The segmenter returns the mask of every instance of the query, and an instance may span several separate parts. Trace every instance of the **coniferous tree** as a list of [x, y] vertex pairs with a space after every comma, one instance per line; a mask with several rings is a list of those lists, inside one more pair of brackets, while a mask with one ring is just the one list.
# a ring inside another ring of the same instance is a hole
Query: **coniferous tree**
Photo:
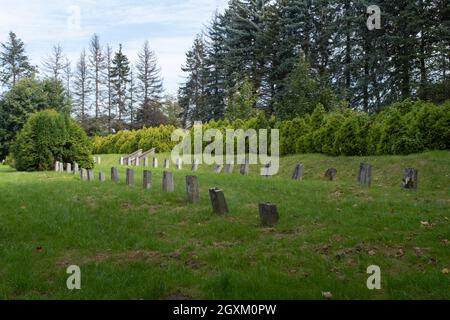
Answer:
[[65, 74], [70, 66], [70, 62], [64, 54], [62, 46], [58, 44], [53, 47], [51, 54], [47, 56], [43, 63], [43, 69], [46, 77], [51, 78], [57, 80], [66, 80]]
[[130, 64], [127, 56], [123, 54], [122, 50], [122, 46], [120, 43], [119, 47], [119, 51], [115, 53], [113, 61], [112, 60], [111, 76], [113, 87], [113, 106], [117, 111], [119, 124], [118, 125], [123, 127], [123, 123], [126, 119], [128, 113], [127, 98], [127, 90], [129, 82], [130, 70]]
[[21, 78], [30, 76], [36, 72], [36, 68], [30, 64], [29, 59], [25, 51], [25, 46], [21, 39], [19, 39], [15, 33], [11, 31], [9, 35], [8, 43], [1, 43], [0, 58], [0, 79], [1, 83], [9, 88], [13, 87]]
[[73, 84], [74, 108], [74, 113], [76, 117], [83, 127], [88, 116], [89, 102], [89, 96], [92, 91], [92, 83], [89, 74], [87, 57], [85, 49], [81, 54], [78, 62], [76, 66], [75, 74], [75, 78]]
[[150, 49], [149, 42], [146, 41], [138, 55], [138, 60], [136, 68], [137, 72], [136, 99], [140, 104], [136, 113], [136, 121], [139, 126], [156, 126], [163, 123], [165, 121], [163, 115], [161, 102], [163, 90], [163, 82], [160, 73], [161, 73], [155, 53]]
[[89, 63], [90, 77], [93, 83], [94, 97], [94, 109], [95, 119], [98, 120], [101, 116], [103, 88], [103, 79], [102, 74], [104, 73], [105, 65], [105, 60], [99, 38], [97, 34], [94, 34], [90, 42], [89, 53], [90, 51], [89, 59]]

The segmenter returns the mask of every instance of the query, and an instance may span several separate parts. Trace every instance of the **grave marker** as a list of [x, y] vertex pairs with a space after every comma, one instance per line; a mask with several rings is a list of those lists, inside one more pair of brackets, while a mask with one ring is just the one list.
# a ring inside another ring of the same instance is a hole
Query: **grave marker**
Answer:
[[303, 179], [304, 169], [304, 165], [302, 164], [297, 164], [294, 171], [292, 178], [294, 180], [301, 180]]
[[152, 163], [153, 167], [154, 168], [158, 168], [158, 159], [157, 158], [153, 158], [153, 165]]
[[209, 189], [209, 192], [212, 205], [214, 213], [222, 215], [225, 214], [229, 213], [228, 206], [224, 195], [224, 191], [217, 188], [212, 188], [214, 189]]
[[240, 170], [240, 174], [245, 176], [249, 174], [249, 160], [246, 159], [244, 164], [241, 164]]
[[134, 170], [129, 168], [128, 167], [126, 174], [126, 185], [129, 186], [134, 186]]
[[163, 177], [163, 191], [166, 192], [174, 192], [174, 184], [173, 175], [171, 172], [165, 171], [164, 170]]
[[195, 176], [187, 176], [186, 179], [186, 190], [189, 203], [190, 202], [196, 204], [200, 202], [200, 196], [198, 178]]
[[104, 182], [106, 181], [106, 177], [104, 172], [100, 172], [99, 175], [99, 180], [100, 182]]
[[144, 170], [143, 177], [143, 188], [146, 189], [151, 189], [152, 185], [152, 173], [150, 171], [146, 170]]
[[117, 168], [116, 167], [112, 167], [111, 170], [111, 180], [114, 182], [118, 182], [119, 180], [119, 173]]
[[361, 163], [359, 172], [358, 177], [358, 182], [360, 185], [361, 186], [366, 186], [370, 187], [371, 186], [372, 174], [372, 169], [371, 165], [367, 164]]
[[66, 173], [70, 174], [72, 172], [71, 168], [71, 164], [69, 163], [67, 163], [66, 166]]
[[336, 179], [337, 173], [337, 169], [333, 168], [331, 168], [327, 170], [325, 174], [325, 178], [330, 181], [335, 181]]
[[87, 173], [88, 181], [93, 181], [95, 180], [94, 175], [94, 171], [92, 169], [88, 169], [90, 170], [87, 170]]
[[418, 170], [417, 170], [413, 168], [406, 168], [404, 174], [403, 183], [402, 181], [402, 186], [404, 189], [408, 189], [412, 190], [417, 191], [418, 187]]
[[276, 205], [268, 203], [261, 203], [263, 204], [259, 204], [259, 209], [261, 225], [265, 227], [272, 227], [276, 225], [279, 221], [279, 215], [278, 210]]

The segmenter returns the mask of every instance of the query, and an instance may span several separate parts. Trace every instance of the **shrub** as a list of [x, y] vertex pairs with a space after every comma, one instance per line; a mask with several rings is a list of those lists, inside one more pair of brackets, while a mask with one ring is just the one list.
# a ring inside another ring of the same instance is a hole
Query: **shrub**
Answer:
[[15, 168], [20, 171], [52, 170], [55, 161], [61, 161], [64, 163], [69, 163], [78, 162], [83, 168], [92, 168], [93, 164], [91, 157], [92, 146], [86, 134], [74, 120], [70, 119], [67, 115], [59, 113], [53, 110], [46, 110], [34, 114], [31, 116], [18, 136], [12, 147], [12, 155], [14, 159]]

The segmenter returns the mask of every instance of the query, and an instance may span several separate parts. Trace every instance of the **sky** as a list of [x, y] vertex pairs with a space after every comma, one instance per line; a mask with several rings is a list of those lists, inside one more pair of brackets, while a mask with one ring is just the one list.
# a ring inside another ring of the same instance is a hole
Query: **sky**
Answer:
[[63, 47], [65, 53], [72, 62], [74, 68], [81, 51], [88, 46], [90, 38], [94, 33], [98, 34], [103, 45], [110, 44], [116, 51], [121, 43], [124, 51], [132, 62], [136, 62], [137, 54], [147, 39], [151, 48], [155, 51], [161, 68], [166, 92], [172, 94], [176, 94], [179, 84], [183, 82], [184, 76], [181, 67], [185, 62], [185, 53], [191, 46], [195, 37], [211, 20], [216, 11], [222, 12], [229, 0], [40, 0], [0, 0], [0, 42], [6, 41], [9, 31], [14, 31], [25, 43], [27, 52], [33, 64], [41, 66], [43, 61], [51, 52], [53, 46], [59, 44]]

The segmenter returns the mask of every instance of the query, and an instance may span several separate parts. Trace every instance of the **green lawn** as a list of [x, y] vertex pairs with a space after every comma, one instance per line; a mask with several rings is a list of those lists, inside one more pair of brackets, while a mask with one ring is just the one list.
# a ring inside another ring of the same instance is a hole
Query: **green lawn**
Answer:
[[[110, 167], [118, 163], [118, 155], [102, 156], [102, 165], [96, 168], [96, 172], [103, 171], [107, 174], [108, 182], [83, 182], [76, 176], [51, 172], [21, 173], [0, 165], [0, 299], [165, 299], [172, 296], [200, 299], [322, 299], [322, 291], [332, 292], [334, 299], [450, 299], [450, 275], [441, 272], [450, 266], [450, 152], [433, 152], [424, 154], [402, 157], [334, 158], [317, 155], [301, 155], [283, 158], [280, 176], [272, 178], [259, 177], [256, 165], [248, 177], [240, 176], [236, 167], [234, 175], [214, 174], [212, 167], [203, 167], [197, 172], [201, 188], [201, 204], [193, 205], [186, 203], [184, 178], [190, 170], [175, 171], [175, 192], [167, 195], [162, 192], [162, 169], [153, 169], [154, 185], [151, 191], [142, 189], [142, 167], [137, 170], [135, 188], [124, 186], [125, 167], [120, 168], [121, 182], [116, 184], [109, 181]], [[281, 217], [280, 225], [272, 229], [259, 227], [257, 204], [261, 202], [272, 202], [278, 205]], [[207, 191], [211, 187], [223, 187], [231, 211], [228, 216], [214, 216]], [[404, 167], [416, 167], [420, 172], [419, 192], [415, 193], [400, 189]], [[371, 189], [357, 187], [356, 179], [359, 163], [369, 161], [374, 167], [374, 183]], [[82, 274], [82, 291], [69, 291], [66, 287], [66, 267], [74, 264], [80, 266]], [[369, 291], [366, 286], [366, 268], [371, 265], [380, 265], [382, 273], [382, 291]], [[297, 162], [305, 163], [305, 181], [291, 181], [290, 177]], [[336, 183], [322, 180], [323, 173], [330, 167], [339, 169]]]

